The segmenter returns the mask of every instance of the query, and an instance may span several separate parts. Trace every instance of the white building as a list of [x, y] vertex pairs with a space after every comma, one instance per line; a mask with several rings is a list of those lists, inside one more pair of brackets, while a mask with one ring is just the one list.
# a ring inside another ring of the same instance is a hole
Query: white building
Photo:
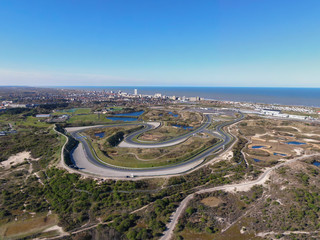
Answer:
[[190, 96], [189, 101], [193, 101], [191, 102], [196, 101], [200, 101], [200, 97], [196, 96], [198, 97], [191, 97]]
[[136, 89], [134, 89], [134, 95], [138, 95], [138, 90]]
[[39, 118], [47, 118], [51, 117], [51, 114], [37, 114], [36, 117]]
[[277, 116], [282, 112], [280, 110], [266, 109], [262, 109], [261, 113], [262, 111], [262, 114], [266, 115]]

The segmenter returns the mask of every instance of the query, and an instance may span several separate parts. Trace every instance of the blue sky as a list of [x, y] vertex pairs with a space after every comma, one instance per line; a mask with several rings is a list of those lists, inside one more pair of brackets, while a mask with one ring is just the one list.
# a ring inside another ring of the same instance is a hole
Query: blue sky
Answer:
[[0, 5], [0, 85], [64, 86], [119, 86], [123, 85], [138, 86], [219, 86], [268, 87], [320, 87], [320, 0], [160, 0], [113, 0], [95, 1], [63, 0], [29, 1], [15, 0], [1, 0]]

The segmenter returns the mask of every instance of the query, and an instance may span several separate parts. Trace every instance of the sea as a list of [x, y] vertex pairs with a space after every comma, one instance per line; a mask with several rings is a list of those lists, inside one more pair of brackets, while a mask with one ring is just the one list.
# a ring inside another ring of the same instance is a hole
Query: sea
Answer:
[[320, 88], [274, 88], [252, 87], [161, 87], [149, 87], [145, 86], [141, 87], [125, 86], [116, 86], [118, 87], [110, 86], [70, 86], [66, 87], [58, 87], [67, 89], [65, 88], [92, 90], [122, 91], [133, 94], [135, 88], [138, 90], [138, 94], [145, 94], [152, 95], [156, 93], [161, 93], [161, 95], [183, 97], [181, 96], [192, 97], [199, 97], [212, 100], [237, 101], [241, 102], [262, 103], [270, 104], [291, 105], [301, 106], [320, 107]]

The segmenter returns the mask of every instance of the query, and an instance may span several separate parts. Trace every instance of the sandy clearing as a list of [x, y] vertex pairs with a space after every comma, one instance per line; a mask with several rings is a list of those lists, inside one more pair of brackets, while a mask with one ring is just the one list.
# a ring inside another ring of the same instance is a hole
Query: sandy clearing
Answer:
[[31, 157], [30, 152], [24, 151], [25, 152], [21, 152], [15, 155], [11, 156], [6, 160], [0, 163], [0, 166], [5, 168], [6, 169], [10, 168], [10, 167], [21, 163], [25, 161], [25, 159], [30, 159]]
[[295, 148], [294, 150], [298, 156], [302, 155], [303, 151], [305, 150], [301, 148]]
[[64, 228], [57, 226], [59, 225], [55, 225], [53, 226], [48, 228], [43, 231], [43, 232], [56, 231], [57, 231], [61, 234], [65, 234], [66, 232], [62, 229]]
[[320, 136], [320, 134], [307, 133], [303, 133], [303, 135], [308, 136]]
[[311, 139], [303, 139], [303, 141], [310, 142], [319, 143], [319, 140]]
[[[305, 231], [287, 231], [280, 233], [284, 235], [299, 234], [304, 234], [308, 235], [313, 234], [318, 234], [320, 231], [309, 231], [311, 232]], [[257, 234], [256, 235], [256, 236], [261, 237], [265, 237], [269, 235], [274, 235], [279, 234], [279, 233], [272, 231], [270, 232], [261, 232]]]

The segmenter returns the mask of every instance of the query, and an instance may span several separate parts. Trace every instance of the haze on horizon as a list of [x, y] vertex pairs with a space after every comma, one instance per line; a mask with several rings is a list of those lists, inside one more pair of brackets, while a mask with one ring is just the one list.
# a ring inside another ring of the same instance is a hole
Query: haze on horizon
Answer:
[[316, 0], [300, 1], [280, 0], [205, 0], [201, 1], [181, 0], [150, 1], [146, 0], [131, 1], [127, 0], [107, 1], [36, 1], [2, 0], [0, 6], [0, 85], [64, 86], [202, 86], [281, 87], [320, 87], [320, 14], [320, 1]]

